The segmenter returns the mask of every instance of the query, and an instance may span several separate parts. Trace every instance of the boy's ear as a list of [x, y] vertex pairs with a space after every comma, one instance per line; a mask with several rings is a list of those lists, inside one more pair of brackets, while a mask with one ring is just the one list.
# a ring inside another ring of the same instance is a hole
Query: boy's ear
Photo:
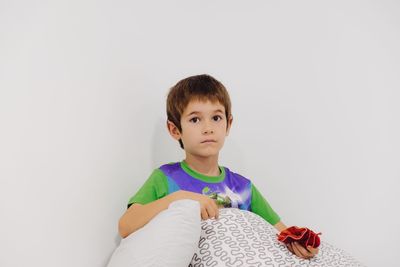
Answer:
[[174, 123], [168, 120], [167, 121], [167, 127], [168, 131], [170, 134], [175, 140], [179, 141], [180, 138], [181, 140], [181, 134], [179, 130], [175, 125]]
[[227, 121], [227, 129], [226, 136], [228, 136], [232, 125], [233, 120], [233, 116], [231, 114], [229, 118]]

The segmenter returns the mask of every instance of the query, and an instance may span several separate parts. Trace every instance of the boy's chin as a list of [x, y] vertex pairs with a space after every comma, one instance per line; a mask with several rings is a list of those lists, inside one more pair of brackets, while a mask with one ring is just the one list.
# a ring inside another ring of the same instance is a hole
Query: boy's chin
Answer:
[[219, 153], [219, 151], [217, 150], [213, 150], [215, 151], [199, 151], [198, 153], [194, 153], [194, 155], [196, 155], [200, 157], [206, 158], [207, 157], [213, 157], [218, 155]]

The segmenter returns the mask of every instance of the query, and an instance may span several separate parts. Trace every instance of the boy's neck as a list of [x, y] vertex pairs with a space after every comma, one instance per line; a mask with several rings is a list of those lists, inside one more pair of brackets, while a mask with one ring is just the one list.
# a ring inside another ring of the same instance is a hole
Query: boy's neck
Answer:
[[202, 158], [196, 157], [192, 155], [188, 154], [186, 154], [185, 162], [186, 162], [191, 169], [197, 172], [207, 176], [219, 176], [220, 174], [220, 170], [218, 164], [218, 155], [212, 156], [213, 157]]

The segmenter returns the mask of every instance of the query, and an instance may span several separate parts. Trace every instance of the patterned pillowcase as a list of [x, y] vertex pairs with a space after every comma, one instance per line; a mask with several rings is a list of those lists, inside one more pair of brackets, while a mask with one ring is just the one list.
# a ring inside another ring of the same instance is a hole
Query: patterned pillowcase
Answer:
[[319, 253], [313, 258], [309, 260], [299, 258], [291, 253], [284, 244], [277, 240], [277, 233], [276, 229], [258, 215], [249, 211], [232, 208], [220, 209], [220, 215], [218, 220], [212, 219], [202, 221], [202, 232], [197, 251], [193, 257], [189, 267], [226, 266], [244, 266], [248, 267], [253, 266], [261, 267], [266, 266], [282, 266], [286, 267], [293, 266], [359, 266], [363, 266], [345, 252], [323, 241], [319, 247]]

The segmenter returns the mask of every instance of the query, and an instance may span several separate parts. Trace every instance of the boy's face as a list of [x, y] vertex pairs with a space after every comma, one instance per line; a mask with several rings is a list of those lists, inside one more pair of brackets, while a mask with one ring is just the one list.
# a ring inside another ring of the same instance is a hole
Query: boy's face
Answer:
[[172, 137], [177, 140], [182, 139], [185, 151], [195, 156], [206, 157], [217, 155], [223, 146], [224, 145], [225, 137], [228, 136], [232, 121], [232, 117], [227, 120], [224, 106], [217, 102], [193, 100], [189, 102], [181, 117], [181, 122], [182, 132], [180, 132], [176, 126], [172, 122], [168, 121], [168, 128]]

